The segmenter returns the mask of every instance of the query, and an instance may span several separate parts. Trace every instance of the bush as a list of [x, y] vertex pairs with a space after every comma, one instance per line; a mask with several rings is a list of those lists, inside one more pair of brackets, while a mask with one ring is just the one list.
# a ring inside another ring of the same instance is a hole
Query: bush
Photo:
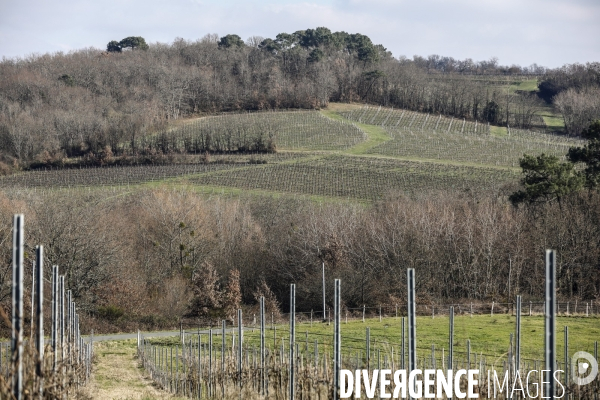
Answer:
[[98, 312], [98, 317], [111, 321], [115, 321], [120, 318], [124, 315], [124, 310], [119, 307], [112, 305], [107, 305], [109, 306], [104, 306], [98, 307], [97, 313]]

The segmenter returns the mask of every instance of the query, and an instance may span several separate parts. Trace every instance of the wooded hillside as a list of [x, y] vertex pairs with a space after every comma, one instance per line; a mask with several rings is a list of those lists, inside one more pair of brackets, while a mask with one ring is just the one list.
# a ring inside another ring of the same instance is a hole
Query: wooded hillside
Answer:
[[[134, 37], [108, 43], [107, 51], [90, 48], [68, 53], [33, 55], [20, 59], [4, 59], [0, 64], [0, 151], [6, 164], [27, 162], [36, 159], [43, 162], [58, 158], [100, 153], [113, 143], [131, 140], [164, 128], [171, 121], [190, 116], [225, 111], [324, 107], [330, 102], [363, 102], [457, 117], [513, 127], [528, 128], [535, 123], [535, 111], [540, 101], [534, 94], [507, 92], [505, 85], [525, 74], [534, 77], [547, 71], [535, 65], [529, 68], [499, 66], [496, 59], [478, 62], [436, 56], [395, 59], [382, 45], [376, 45], [365, 35], [330, 31], [327, 27], [279, 34], [273, 39], [253, 37], [244, 42], [236, 35], [208, 35], [194, 42], [177, 39], [171, 44], [146, 44], [142, 37]], [[591, 76], [582, 80], [596, 86], [598, 79]], [[128, 42], [143, 43], [136, 47]]]

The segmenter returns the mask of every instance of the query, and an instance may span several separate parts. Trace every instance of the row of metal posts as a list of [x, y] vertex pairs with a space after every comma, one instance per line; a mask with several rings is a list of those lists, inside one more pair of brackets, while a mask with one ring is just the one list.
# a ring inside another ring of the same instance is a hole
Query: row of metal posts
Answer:
[[[80, 366], [84, 366], [84, 382], [90, 376], [90, 364], [93, 353], [92, 340], [85, 344], [79, 331], [79, 316], [76, 310], [71, 291], [67, 291], [67, 314], [65, 314], [65, 293], [64, 276], [58, 275], [58, 266], [52, 266], [51, 333], [50, 343], [51, 359], [51, 371], [54, 379], [61, 379], [53, 385], [60, 385], [64, 390], [66, 383], [66, 374]], [[16, 214], [13, 221], [12, 331], [11, 344], [11, 369], [10, 369], [12, 392], [16, 400], [22, 399], [24, 389], [23, 364], [24, 345], [23, 336], [23, 304], [24, 284], [23, 280], [24, 272], [24, 218], [23, 214]], [[32, 315], [35, 307], [35, 320], [32, 320], [32, 340], [35, 332], [35, 374], [38, 384], [36, 390], [40, 399], [44, 397], [45, 382], [48, 378], [48, 373], [45, 369], [44, 308], [44, 251], [43, 246], [39, 244], [36, 248], [36, 259], [34, 265], [32, 299]]]
[[[548, 374], [543, 378], [547, 384], [543, 393], [553, 397], [556, 393], [555, 383], [553, 377], [557, 368], [555, 351], [556, 345], [556, 332], [555, 255], [555, 251], [549, 250], [546, 252], [545, 347], [545, 368]], [[407, 303], [408, 309], [408, 336], [408, 373], [417, 369], [416, 326], [415, 273], [414, 269], [407, 269], [408, 299]], [[334, 333], [333, 342], [334, 346], [333, 363], [333, 398], [337, 400], [339, 388], [339, 373], [342, 366], [340, 323], [340, 300], [341, 296], [340, 279], [335, 279], [334, 306]], [[296, 364], [295, 360], [298, 356], [296, 347], [295, 322], [295, 284], [291, 284], [290, 289], [289, 376], [289, 398], [293, 400], [296, 396]], [[515, 371], [521, 369], [521, 319], [522, 307], [521, 296], [516, 297], [516, 325], [514, 353], [510, 353], [508, 362], [504, 368], [510, 371], [513, 378]], [[260, 298], [260, 362], [261, 374], [260, 391], [264, 394], [266, 389], [265, 384], [264, 299]], [[450, 306], [449, 345], [447, 363], [447, 369], [454, 369], [454, 354], [453, 350], [454, 332], [454, 308]], [[237, 370], [241, 377], [242, 367], [242, 333], [241, 310], [238, 310], [238, 330], [239, 346]], [[405, 321], [402, 317], [402, 339], [400, 367], [404, 370], [405, 352]], [[366, 336], [366, 358], [367, 368], [370, 369], [370, 333], [367, 327]], [[565, 326], [565, 364], [568, 364], [568, 328]], [[467, 341], [467, 366], [471, 366], [471, 351], [470, 341]], [[224, 371], [225, 340], [222, 340], [222, 367]], [[432, 365], [435, 365], [435, 347], [432, 345]], [[479, 357], [480, 370], [483, 366], [483, 357]], [[223, 321], [223, 338], [225, 334], [225, 321]], [[210, 339], [210, 347], [212, 350], [212, 329]], [[315, 360], [317, 357], [317, 349], [315, 345]]]
[[[290, 285], [290, 314], [289, 349], [289, 395], [292, 399], [296, 397], [296, 382], [298, 354], [295, 331], [295, 284]], [[335, 279], [335, 297], [334, 318], [335, 322], [334, 351], [335, 356], [333, 366], [335, 383], [339, 377], [339, 371], [341, 367], [340, 302], [341, 293], [340, 280]], [[260, 365], [261, 369], [259, 391], [264, 394], [267, 390], [265, 364], [265, 323], [264, 298], [260, 297]], [[138, 354], [147, 368], [153, 371], [159, 371], [153, 363], [146, 365], [150, 357], [156, 357], [156, 348], [149, 345], [143, 336], [138, 330]], [[238, 323], [237, 363], [236, 368], [241, 384], [242, 380], [243, 348], [243, 334], [242, 311], [238, 310], [237, 317]], [[213, 397], [215, 393], [210, 388], [213, 368], [212, 363], [213, 357], [212, 352], [213, 346], [212, 339], [214, 330], [210, 329], [208, 334], [209, 338], [208, 355], [209, 386], [207, 394]], [[225, 337], [226, 322], [222, 320], [221, 361], [222, 372], [225, 371], [226, 342]], [[318, 341], [315, 341], [314, 352], [315, 368], [318, 364]], [[200, 362], [201, 358], [201, 349], [200, 334], [198, 334], [199, 375], [201, 370]], [[184, 385], [170, 383], [166, 385], [176, 392]], [[178, 369], [178, 348], [176, 348], [176, 372]], [[173, 380], [172, 370], [169, 380]], [[337, 399], [337, 390], [334, 395]], [[184, 331], [181, 337], [185, 337]], [[184, 353], [182, 348], [182, 358]]]
[[[545, 303], [545, 371], [544, 382], [546, 382], [545, 394], [552, 398], [556, 393], [556, 384], [554, 378], [554, 374], [557, 368], [556, 355], [556, 254], [554, 250], [546, 250]], [[416, 369], [416, 346], [416, 337], [415, 306], [414, 269], [407, 269], [408, 292], [409, 366], [409, 372]], [[511, 375], [514, 379], [514, 369], [520, 369], [521, 365], [520, 349], [521, 345], [521, 296], [517, 296], [516, 305], [516, 342], [514, 358], [515, 367], [512, 368]], [[447, 369], [453, 369], [453, 345], [454, 323], [454, 308], [450, 306], [449, 315], [449, 351]], [[564, 361], [565, 385], [569, 386], [568, 327], [564, 326]], [[404, 326], [402, 326], [402, 337], [404, 334]], [[598, 347], [596, 341], [594, 349]], [[511, 363], [509, 359], [509, 369]], [[468, 346], [470, 351], [470, 342]], [[593, 355], [597, 358], [597, 354]]]

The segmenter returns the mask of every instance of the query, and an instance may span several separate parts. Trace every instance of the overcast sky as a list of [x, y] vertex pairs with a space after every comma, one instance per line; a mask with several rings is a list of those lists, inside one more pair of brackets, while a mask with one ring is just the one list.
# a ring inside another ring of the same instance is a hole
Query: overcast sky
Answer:
[[171, 43], [177, 37], [195, 41], [208, 33], [237, 34], [246, 39], [251, 36], [274, 37], [279, 33], [324, 26], [336, 31], [366, 34], [377, 44], [383, 44], [395, 57], [438, 54], [459, 59], [470, 58], [477, 61], [497, 57], [502, 65], [518, 64], [525, 67], [534, 63], [549, 67], [557, 67], [567, 63], [600, 61], [600, 0], [324, 0], [320, 1], [276, 0], [59, 0], [0, 0], [0, 56], [9, 58], [91, 47], [104, 49], [110, 40], [119, 40], [128, 36], [143, 36], [148, 43], [160, 42]]

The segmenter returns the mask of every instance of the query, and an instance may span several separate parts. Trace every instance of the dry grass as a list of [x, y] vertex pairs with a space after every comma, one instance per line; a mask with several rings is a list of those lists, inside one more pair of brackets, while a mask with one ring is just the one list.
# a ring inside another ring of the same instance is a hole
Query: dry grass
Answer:
[[95, 344], [94, 374], [85, 390], [87, 395], [92, 399], [123, 400], [170, 400], [179, 399], [166, 392], [158, 389], [143, 369], [139, 367], [139, 363], [136, 357], [136, 343], [134, 339], [124, 341], [114, 341]]

